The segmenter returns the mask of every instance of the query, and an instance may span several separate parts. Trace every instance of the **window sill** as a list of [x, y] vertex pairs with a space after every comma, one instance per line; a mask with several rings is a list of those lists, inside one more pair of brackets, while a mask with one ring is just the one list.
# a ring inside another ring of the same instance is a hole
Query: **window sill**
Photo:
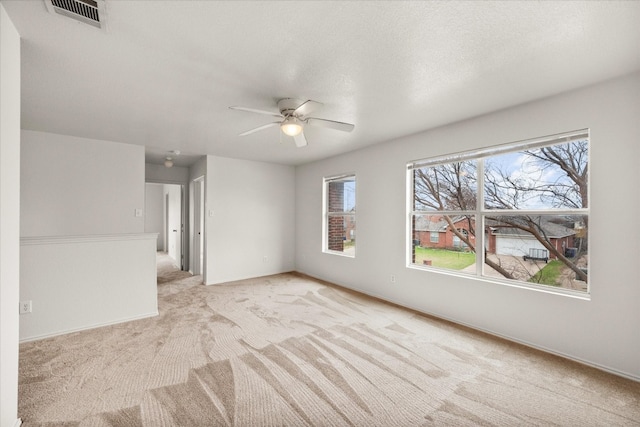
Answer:
[[355, 258], [355, 254], [349, 254], [342, 252], [337, 251], [323, 250], [323, 253], [326, 254], [335, 255], [347, 258]]
[[589, 292], [585, 292], [562, 288], [559, 288], [546, 285], [526, 284], [522, 282], [512, 281], [511, 280], [480, 276], [469, 273], [462, 273], [454, 271], [442, 269], [435, 267], [429, 267], [413, 264], [408, 264], [407, 268], [415, 270], [425, 271], [440, 274], [471, 280], [494, 285], [507, 286], [532, 291], [573, 298], [588, 301], [592, 300]]

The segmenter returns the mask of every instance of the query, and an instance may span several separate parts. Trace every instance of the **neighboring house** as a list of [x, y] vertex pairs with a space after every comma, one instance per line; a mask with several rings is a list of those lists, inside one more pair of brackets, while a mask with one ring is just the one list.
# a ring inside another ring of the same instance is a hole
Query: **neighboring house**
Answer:
[[[527, 232], [513, 227], [499, 226], [487, 226], [488, 237], [487, 248], [488, 253], [494, 253], [500, 255], [509, 255], [545, 259], [556, 259], [555, 255], [547, 250], [547, 248], [531, 234]], [[541, 226], [542, 231], [552, 246], [559, 252], [564, 254], [567, 248], [573, 248], [575, 245], [576, 230], [549, 221], [545, 221]]]
[[[499, 255], [507, 255], [547, 259], [555, 259], [554, 255], [547, 250], [533, 235], [517, 228], [494, 223], [486, 226], [485, 236], [487, 252]], [[424, 247], [459, 250], [465, 250], [467, 246], [453, 231], [443, 216], [439, 215], [417, 217], [414, 229], [414, 244]], [[563, 254], [567, 248], [575, 247], [576, 230], [550, 221], [544, 221], [541, 226], [542, 230], [556, 250]], [[472, 219], [471, 225], [466, 217], [460, 216], [452, 218], [453, 226], [463, 235], [469, 235], [471, 229], [475, 231], [475, 223]], [[475, 236], [471, 234], [470, 239], [471, 243], [475, 244]]]
[[[414, 228], [414, 243], [420, 246], [433, 248], [450, 249], [466, 248], [467, 246], [453, 231], [442, 215], [431, 215], [429, 216], [420, 216], [416, 218], [416, 222]], [[451, 219], [454, 225], [461, 234], [466, 235], [470, 234], [468, 218], [462, 216], [458, 216]], [[475, 240], [475, 236], [471, 234], [470, 239], [473, 244]]]

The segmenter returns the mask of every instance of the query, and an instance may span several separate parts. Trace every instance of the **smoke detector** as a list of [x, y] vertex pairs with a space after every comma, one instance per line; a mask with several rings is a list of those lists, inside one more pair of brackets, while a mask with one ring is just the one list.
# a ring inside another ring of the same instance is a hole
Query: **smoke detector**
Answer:
[[59, 14], [95, 27], [101, 29], [106, 30], [106, 17], [105, 4], [104, 0], [44, 0], [45, 5], [50, 13], [54, 13]]

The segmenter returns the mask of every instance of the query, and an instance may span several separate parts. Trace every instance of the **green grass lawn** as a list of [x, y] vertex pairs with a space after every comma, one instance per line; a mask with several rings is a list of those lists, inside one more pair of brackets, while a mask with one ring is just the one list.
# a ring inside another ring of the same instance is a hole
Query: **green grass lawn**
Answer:
[[561, 261], [556, 260], [552, 260], [547, 263], [544, 268], [539, 271], [533, 276], [529, 280], [529, 282], [550, 285], [555, 286], [559, 286], [557, 279], [560, 274], [562, 269], [564, 265]]
[[432, 266], [456, 270], [461, 270], [475, 263], [475, 253], [469, 252], [462, 252], [438, 249], [419, 247], [415, 247], [415, 263], [419, 265], [423, 265], [423, 260], [432, 260]]

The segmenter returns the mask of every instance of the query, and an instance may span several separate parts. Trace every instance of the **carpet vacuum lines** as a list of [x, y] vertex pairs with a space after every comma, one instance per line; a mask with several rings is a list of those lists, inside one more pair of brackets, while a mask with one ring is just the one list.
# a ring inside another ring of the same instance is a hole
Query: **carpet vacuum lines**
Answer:
[[159, 268], [158, 291], [159, 316], [20, 344], [19, 413], [25, 427], [82, 426], [382, 426], [636, 426], [640, 425], [640, 384], [632, 381], [418, 313], [299, 275], [284, 274], [204, 287], [200, 278], [167, 266]]

